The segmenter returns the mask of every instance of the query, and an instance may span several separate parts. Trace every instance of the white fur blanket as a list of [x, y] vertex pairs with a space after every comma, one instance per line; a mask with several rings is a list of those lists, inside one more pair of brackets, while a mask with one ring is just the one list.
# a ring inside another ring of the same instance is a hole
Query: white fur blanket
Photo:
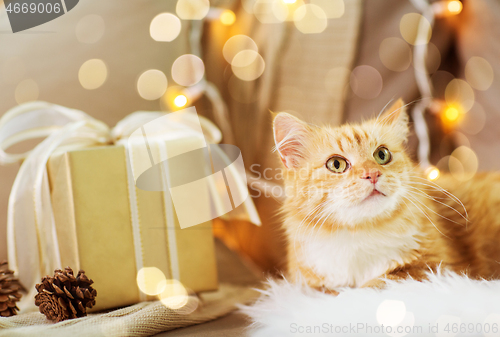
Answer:
[[477, 281], [455, 274], [437, 275], [429, 275], [429, 281], [423, 282], [408, 280], [401, 283], [389, 282], [388, 287], [382, 290], [368, 288], [354, 289], [339, 289], [340, 294], [336, 297], [312, 289], [306, 286], [292, 284], [286, 281], [268, 281], [268, 285], [256, 303], [251, 306], [242, 307], [243, 312], [249, 316], [253, 322], [249, 331], [251, 336], [392, 336], [431, 336], [435, 337], [454, 336], [500, 336], [500, 281]]

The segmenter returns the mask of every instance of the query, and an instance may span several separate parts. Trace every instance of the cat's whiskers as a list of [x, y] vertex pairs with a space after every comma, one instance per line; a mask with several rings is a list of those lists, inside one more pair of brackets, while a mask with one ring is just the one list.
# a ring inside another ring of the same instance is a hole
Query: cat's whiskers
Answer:
[[386, 109], [389, 105], [390, 104], [393, 102], [394, 98], [394, 96], [392, 99], [387, 102], [389, 103], [386, 103], [386, 104], [380, 111], [377, 116], [376, 120], [378, 120], [382, 114]]
[[443, 193], [453, 199], [463, 207], [465, 214], [468, 220], [468, 214], [465, 206], [460, 200], [460, 199], [440, 186], [424, 178], [417, 176], [409, 176], [412, 178], [416, 178], [427, 181], [426, 182], [426, 183], [416, 181], [412, 181], [412, 183], [420, 184], [428, 187], [433, 188]]
[[[322, 223], [318, 229], [316, 230], [316, 234], [314, 238], [315, 241], [316, 239], [320, 233], [323, 225], [324, 225], [326, 221], [333, 213], [332, 211], [326, 212], [325, 213], [326, 209], [323, 209], [321, 213], [324, 213], [313, 227], [313, 229], [315, 229], [320, 220], [324, 217], [324, 219]], [[311, 235], [311, 237], [314, 232], [314, 230], [312, 231], [310, 231]]]
[[[465, 216], [462, 213], [452, 206], [438, 200], [436, 200], [434, 196], [431, 196], [417, 187], [409, 185], [411, 184], [409, 183], [401, 185], [405, 188], [406, 188], [408, 193], [417, 193], [421, 196], [440, 204], [450, 209], [456, 213], [460, 216], [466, 221], [470, 220]], [[442, 216], [439, 213], [438, 215], [446, 219], [458, 224], [460, 224], [459, 223]], [[397, 188], [397, 185], [389, 183], [386, 183], [386, 185], [391, 186], [396, 186]], [[448, 196], [449, 199], [456, 202], [456, 200]], [[443, 200], [447, 198], [442, 198]]]
[[324, 202], [320, 203], [316, 206], [310, 211], [309, 211], [299, 224], [297, 227], [299, 229], [303, 226], [308, 219], [320, 208], [324, 206]]
[[[379, 113], [379, 117], [375, 119], [375, 124], [374, 124], [376, 128], [373, 128], [371, 132], [371, 136], [373, 137], [373, 133], [376, 129], [377, 128], [382, 128], [384, 123], [388, 120], [390, 120], [393, 115], [397, 114], [401, 111], [405, 110], [407, 106], [417, 101], [418, 100], [414, 100], [414, 101], [408, 103], [404, 105], [399, 108], [393, 110], [393, 111], [382, 118], [380, 118], [380, 114]], [[380, 134], [378, 138], [383, 139], [385, 135], [393, 131], [392, 128], [388, 128], [381, 136]]]
[[[410, 188], [412, 189], [411, 193], [413, 193], [418, 192], [419, 194], [420, 195], [428, 199], [438, 203], [450, 209], [456, 213], [464, 219], [464, 220], [469, 221], [462, 213], [452, 206], [440, 201], [435, 199], [435, 197], [431, 196], [417, 188], [412, 186], [407, 186], [405, 187]], [[456, 200], [452, 199], [450, 199], [454, 201]], [[441, 198], [444, 199], [446, 198]]]
[[452, 198], [458, 203], [462, 204], [459, 198], [454, 195], [440, 186], [427, 179], [422, 177], [418, 175], [411, 175], [408, 177], [413, 178], [419, 179], [422, 181], [418, 181], [410, 180], [410, 183], [417, 184], [424, 186], [428, 189], [436, 191], [436, 190], [441, 192], [447, 195], [451, 198]]
[[414, 100], [392, 111], [383, 118], [380, 118], [381, 114], [382, 114], [386, 107], [390, 102], [384, 107], [375, 120], [375, 125], [380, 126], [381, 124], [382, 123], [389, 119], [395, 114], [398, 113], [403, 110], [410, 105], [418, 101], [419, 100]]
[[450, 238], [439, 230], [439, 229], [430, 218], [428, 214], [421, 208], [410, 198], [406, 196], [403, 196], [403, 198], [411, 202], [416, 208], [422, 212], [422, 213], [435, 228], [440, 234], [448, 238]]
[[414, 224], [417, 225], [418, 223], [418, 221], [414, 213], [407, 203], [406, 203], [404, 199], [402, 197], [401, 201], [406, 205], [406, 209], [409, 210], [413, 217], [415, 221]]
[[[410, 193], [409, 193], [413, 198], [414, 201], [417, 202], [424, 207], [433, 213], [442, 218], [451, 222], [455, 223], [455, 224], [463, 226], [464, 225], [440, 214], [429, 207], [419, 200], [415, 196]], [[456, 212], [460, 215], [461, 215], [458, 211]], [[468, 219], [463, 218], [466, 220]]]
[[296, 245], [299, 240], [298, 239], [301, 233], [301, 227], [303, 227], [305, 232], [307, 228], [307, 226], [303, 226], [309, 217], [315, 213], [319, 208], [323, 206], [323, 203], [321, 203], [316, 206], [309, 212], [306, 215], [302, 220], [297, 227], [297, 229], [294, 235], [293, 245], [293, 249], [295, 256], [295, 258], [298, 258], [298, 252], [297, 247]]

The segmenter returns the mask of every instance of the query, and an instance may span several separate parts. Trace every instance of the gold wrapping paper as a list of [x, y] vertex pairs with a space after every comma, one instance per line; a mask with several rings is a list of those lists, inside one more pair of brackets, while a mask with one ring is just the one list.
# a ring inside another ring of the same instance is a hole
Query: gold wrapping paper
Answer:
[[[88, 276], [94, 280], [98, 295], [94, 311], [133, 304], [141, 300], [136, 280], [137, 271], [127, 177], [127, 172], [125, 148], [121, 146], [108, 146], [73, 151], [52, 155], [48, 163], [48, 171], [53, 209], [62, 265], [85, 270]], [[142, 191], [134, 187], [136, 191], [137, 205], [139, 217], [143, 267], [155, 267], [161, 270], [168, 280], [173, 274], [171, 259], [175, 258], [178, 262], [179, 281], [186, 287], [197, 292], [217, 289], [217, 274], [211, 221], [189, 228], [181, 230], [174, 210], [174, 223], [167, 226], [163, 192]], [[173, 257], [169, 245], [173, 238], [177, 248]]]

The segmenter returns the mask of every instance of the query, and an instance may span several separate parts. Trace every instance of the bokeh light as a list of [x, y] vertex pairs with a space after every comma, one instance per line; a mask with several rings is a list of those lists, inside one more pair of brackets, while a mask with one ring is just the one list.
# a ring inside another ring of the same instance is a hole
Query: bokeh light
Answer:
[[[428, 20], [424, 18], [421, 14], [415, 13], [407, 13], [401, 18], [400, 23], [400, 32], [405, 41], [413, 45], [420, 44], [425, 44], [429, 42], [431, 38], [432, 32], [431, 26]], [[417, 41], [418, 31], [420, 23], [428, 29], [428, 35], [421, 38], [421, 40]]]
[[470, 135], [474, 135], [480, 132], [484, 128], [486, 121], [486, 115], [481, 105], [477, 102], [475, 102], [472, 108], [465, 114], [463, 119], [460, 125], [460, 129], [466, 133]]
[[373, 67], [366, 65], [362, 65], [353, 69], [353, 70], [350, 76], [350, 84], [351, 88], [355, 95], [361, 98], [366, 99], [372, 99], [378, 97], [381, 91], [383, 86], [383, 82], [381, 74]]
[[311, 4], [319, 6], [325, 13], [327, 18], [331, 19], [332, 18], [338, 18], [342, 17], [345, 11], [345, 7], [344, 0], [310, 0]]
[[426, 170], [425, 172], [427, 179], [432, 181], [437, 180], [440, 176], [440, 170], [436, 167], [432, 166], [427, 169]]
[[174, 98], [174, 103], [176, 107], [181, 108], [185, 106], [187, 104], [188, 100], [186, 96], [182, 94], [180, 94]]
[[305, 4], [304, 0], [296, 0], [291, 3], [286, 3], [280, 0], [274, 0], [273, 7], [273, 13], [278, 20], [283, 22], [284, 21], [294, 21], [294, 15], [297, 9], [301, 7]]
[[241, 4], [244, 10], [249, 14], [253, 14], [253, 9], [255, 2], [255, 0], [241, 0]]
[[291, 4], [296, 3], [297, 0], [283, 0], [283, 2], [287, 4]]
[[229, 10], [224, 10], [221, 15], [220, 18], [221, 23], [224, 25], [229, 26], [233, 24], [236, 20], [236, 17], [233, 11]]
[[[483, 322], [483, 326], [500, 326], [500, 313], [496, 312], [498, 313], [492, 313], [487, 316]], [[488, 331], [490, 332], [484, 332], [484, 337], [496, 337], [498, 336], [498, 332]]]
[[278, 23], [284, 21], [288, 13], [286, 4], [279, 0], [254, 0], [253, 13], [257, 19], [259, 21], [264, 24], [274, 23]]
[[179, 18], [186, 20], [201, 20], [207, 15], [209, 10], [210, 4], [208, 0], [178, 0], [176, 7], [176, 12]]
[[[425, 71], [430, 74], [433, 74], [438, 71], [439, 68], [441, 63], [441, 54], [439, 50], [436, 45], [431, 42], [429, 42], [427, 46], [427, 50], [425, 58], [425, 64], [426, 66]], [[415, 70], [420, 71], [418, 68]]]
[[430, 42], [429, 42], [427, 46], [426, 65], [427, 72], [431, 74], [435, 73], [439, 68], [441, 64], [441, 54], [438, 48], [434, 43]]
[[176, 86], [169, 86], [166, 91], [160, 102], [160, 107], [166, 111], [176, 111], [187, 106], [192, 105], [194, 101], [198, 100], [199, 98], [203, 96], [206, 87], [205, 82], [201, 82], [193, 86], [188, 87]]
[[291, 18], [293, 17], [289, 13], [294, 11], [293, 7], [296, 7], [296, 1], [292, 3], [286, 3], [279, 0], [275, 0], [272, 4], [272, 8], [271, 9], [272, 13], [276, 19], [280, 22], [282, 22], [293, 19]]
[[453, 1], [449, 1], [447, 5], [448, 12], [453, 15], [455, 15], [459, 14], [462, 10], [463, 6], [461, 2], [457, 0], [451, 0]]
[[107, 67], [103, 60], [97, 59], [90, 59], [83, 63], [79, 70], [78, 77], [79, 81], [83, 88], [90, 90], [96, 89], [102, 86], [105, 82], [107, 78], [108, 74]]
[[452, 79], [448, 84], [445, 91], [445, 99], [448, 105], [454, 105], [458, 104], [462, 108], [465, 113], [470, 110], [474, 103], [475, 97], [474, 92], [470, 85], [465, 81], [461, 79]]
[[228, 39], [224, 45], [223, 50], [223, 55], [225, 59], [228, 63], [232, 63], [232, 61], [235, 55], [244, 50], [252, 50], [258, 53], [258, 48], [256, 43], [249, 37], [245, 35], [235, 35]]
[[[453, 315], [440, 315], [437, 319], [432, 325], [437, 327], [438, 332], [433, 334], [436, 337], [459, 337], [466, 335], [462, 333], [456, 333], [452, 330], [447, 331], [449, 330], [444, 327], [451, 327], [458, 326], [456, 327], [465, 326], [460, 317]], [[476, 336], [481, 336], [481, 334], [476, 334]], [[453, 312], [452, 310], [447, 312]], [[433, 323], [428, 323], [431, 324]]]
[[25, 79], [18, 84], [15, 89], [15, 99], [18, 104], [27, 103], [25, 102], [33, 101], [37, 100], [39, 96], [39, 87], [37, 83], [32, 79]]
[[410, 66], [412, 59], [412, 54], [410, 46], [406, 42], [400, 38], [390, 37], [383, 40], [379, 48], [379, 55], [380, 59], [386, 68], [390, 69], [390, 70], [399, 72], [404, 71]]
[[452, 16], [460, 14], [463, 8], [461, 1], [455, 0], [439, 0], [431, 3], [432, 9], [436, 18], [443, 18]]
[[155, 100], [161, 97], [165, 92], [168, 84], [166, 75], [162, 71], [155, 69], [151, 69], [142, 73], [139, 77], [137, 83], [137, 89], [139, 94], [143, 99], [150, 100]]
[[171, 70], [174, 81], [183, 86], [191, 86], [199, 82], [203, 78], [205, 71], [204, 63], [198, 56], [191, 54], [186, 54], [177, 58], [174, 62]]
[[448, 129], [452, 129], [456, 127], [462, 120], [465, 112], [462, 106], [457, 102], [448, 103], [442, 102], [440, 108], [440, 112], [439, 112], [443, 125]]
[[299, 31], [305, 34], [315, 34], [323, 32], [327, 26], [327, 17], [324, 10], [320, 7], [316, 5], [312, 4], [305, 4], [296, 9], [293, 15], [294, 24]]
[[[436, 169], [437, 167], [440, 171], [441, 172], [449, 172], [449, 160], [450, 156], [448, 155], [444, 155], [436, 164]], [[445, 152], [446, 151], [441, 151], [441, 154]], [[444, 148], [443, 144], [440, 146]]]
[[181, 29], [181, 22], [179, 18], [173, 14], [169, 13], [161, 13], [154, 17], [150, 25], [150, 36], [156, 41], [164, 42], [168, 42], [172, 41], [177, 38], [180, 33]]
[[434, 97], [444, 97], [447, 85], [455, 78], [452, 74], [446, 71], [441, 70], [437, 70], [431, 77], [431, 81], [433, 88]]
[[167, 286], [167, 281], [165, 276], [163, 272], [159, 269], [155, 267], [143, 267], [138, 271], [136, 279], [140, 291], [148, 295], [153, 296], [161, 294], [166, 290]]
[[459, 118], [460, 114], [460, 113], [457, 107], [452, 106], [448, 106], [445, 111], [445, 116], [448, 120], [453, 122], [457, 120]]
[[488, 61], [481, 57], [474, 56], [470, 58], [467, 62], [465, 68], [465, 76], [468, 83], [475, 89], [483, 91], [489, 89], [493, 82], [494, 78], [494, 72], [492, 67]]
[[76, 26], [75, 31], [78, 42], [90, 44], [98, 42], [104, 34], [105, 30], [105, 24], [104, 19], [100, 16], [95, 14], [91, 14], [85, 16], [79, 20]]
[[476, 155], [473, 150], [468, 147], [464, 146], [460, 146], [451, 153], [449, 160], [449, 168], [450, 172], [454, 178], [460, 181], [466, 181], [470, 179], [474, 176], [477, 171], [478, 167], [478, 160]]
[[403, 321], [406, 315], [406, 307], [404, 301], [394, 300], [383, 300], [378, 307], [376, 313], [376, 318], [378, 323], [382, 325], [389, 326], [396, 326]]
[[452, 136], [453, 142], [456, 146], [457, 147], [462, 146], [471, 147], [470, 141], [465, 134], [462, 133], [458, 131], [454, 131], [450, 134], [451, 138]]
[[187, 305], [189, 300], [188, 292], [184, 286], [178, 280], [173, 279], [171, 280], [166, 280], [164, 288], [162, 292], [158, 293], [158, 297], [162, 304], [171, 309], [176, 310], [180, 309]]
[[231, 63], [231, 67], [233, 72], [235, 76], [242, 80], [247, 81], [252, 81], [258, 78], [263, 74], [265, 67], [265, 63], [261, 55], [257, 52], [253, 50], [244, 50], [235, 55]]
[[[169, 86], [166, 91], [161, 100], [161, 104], [165, 109], [167, 111], [175, 111], [189, 104], [189, 99], [184, 92], [185, 88], [178, 86]], [[182, 96], [186, 99], [185, 105], [180, 105], [184, 100]]]

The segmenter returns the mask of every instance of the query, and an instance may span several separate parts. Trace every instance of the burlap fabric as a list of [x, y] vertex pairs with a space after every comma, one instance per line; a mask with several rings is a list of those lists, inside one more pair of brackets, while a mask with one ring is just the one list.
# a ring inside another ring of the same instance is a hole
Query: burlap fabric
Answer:
[[115, 337], [134, 336], [150, 336], [158, 333], [205, 322], [221, 317], [236, 309], [236, 305], [240, 303], [249, 303], [260, 295], [253, 288], [259, 284], [260, 277], [252, 265], [243, 262], [237, 255], [222, 244], [219, 240], [215, 240], [218, 269], [218, 277], [220, 281], [219, 291], [201, 293], [196, 301], [193, 297], [181, 310], [170, 310], [159, 301], [142, 303], [104, 313], [90, 314], [86, 317], [65, 321], [55, 324], [38, 312], [23, 313], [9, 318], [0, 318], [0, 336], [35, 336], [39, 337], [48, 336], [54, 337], [79, 336]]
[[[219, 291], [201, 294], [197, 310], [189, 314], [183, 314], [181, 310], [174, 310], [166, 308], [160, 301], [150, 302], [144, 302], [131, 306], [101, 314], [91, 314], [86, 317], [65, 321], [55, 324], [48, 320], [41, 314], [37, 312], [22, 314], [8, 318], [0, 318], [0, 336], [49, 336], [54, 337], [61, 336], [101, 336], [105, 337], [142, 336], [150, 336], [157, 333], [204, 322], [218, 318], [234, 310], [237, 303], [247, 303], [257, 296], [257, 292], [249, 287], [226, 284], [221, 284]], [[185, 307], [190, 307], [194, 301], [190, 301]]]

